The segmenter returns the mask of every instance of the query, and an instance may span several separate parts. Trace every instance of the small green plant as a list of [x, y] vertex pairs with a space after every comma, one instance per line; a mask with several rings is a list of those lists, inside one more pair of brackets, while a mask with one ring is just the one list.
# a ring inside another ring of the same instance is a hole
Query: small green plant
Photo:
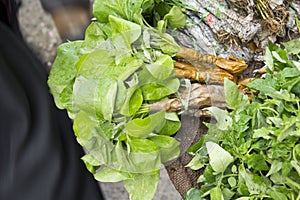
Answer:
[[207, 122], [208, 132], [195, 146], [191, 147], [188, 151], [195, 156], [187, 166], [195, 170], [204, 169], [204, 173], [197, 180], [203, 184], [200, 190], [192, 189], [186, 194], [186, 200], [200, 200], [209, 197], [213, 200], [223, 200], [237, 199], [241, 200], [260, 199], [272, 199], [277, 200], [294, 199], [300, 199], [300, 107], [300, 78], [299, 45], [300, 39], [296, 39], [283, 44], [285, 49], [271, 43], [266, 50], [265, 61], [267, 72], [262, 78], [254, 80], [247, 85], [250, 89], [260, 91], [258, 96], [252, 95], [252, 101], [248, 101], [248, 96], [241, 95], [236, 84], [226, 79], [224, 84], [228, 111], [213, 107], [207, 108], [218, 122], [214, 124]]

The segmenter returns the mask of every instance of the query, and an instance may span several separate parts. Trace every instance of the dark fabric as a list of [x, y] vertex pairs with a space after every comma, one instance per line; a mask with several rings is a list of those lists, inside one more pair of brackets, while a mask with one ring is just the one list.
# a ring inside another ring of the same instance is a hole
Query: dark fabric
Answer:
[[21, 36], [21, 31], [20, 33], [17, 17], [17, 6], [15, 1], [13, 0], [0, 0], [0, 21], [4, 23], [9, 27], [16, 33], [20, 36]]
[[50, 12], [55, 9], [60, 8], [67, 6], [82, 6], [89, 7], [90, 3], [90, 1], [88, 0], [41, 0], [41, 3], [43, 7], [46, 11]]
[[103, 199], [100, 189], [90, 173], [88, 172], [80, 158], [83, 154], [82, 148], [78, 145], [73, 134], [71, 124], [64, 111], [60, 111], [56, 109], [51, 96], [48, 92], [47, 82], [47, 75], [39, 62], [26, 46], [23, 41], [7, 28], [8, 27], [0, 22], [0, 138], [0, 200], [99, 200]]

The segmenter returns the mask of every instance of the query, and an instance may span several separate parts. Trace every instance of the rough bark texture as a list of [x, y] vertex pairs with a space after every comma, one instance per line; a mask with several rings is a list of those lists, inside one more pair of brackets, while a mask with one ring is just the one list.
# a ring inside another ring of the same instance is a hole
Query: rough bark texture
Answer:
[[210, 118], [198, 118], [187, 116], [183, 116], [182, 122], [182, 126], [181, 128], [175, 137], [181, 142], [181, 154], [179, 158], [171, 162], [166, 164], [166, 168], [170, 178], [174, 185], [176, 189], [183, 197], [186, 192], [190, 189], [194, 187], [194, 188], [198, 188], [202, 185], [198, 183], [197, 184], [197, 180], [203, 172], [202, 170], [195, 171], [185, 166], [192, 160], [192, 156], [185, 152], [189, 147], [199, 141], [200, 137], [207, 132], [207, 129], [202, 122], [206, 121], [206, 122], [210, 121]]

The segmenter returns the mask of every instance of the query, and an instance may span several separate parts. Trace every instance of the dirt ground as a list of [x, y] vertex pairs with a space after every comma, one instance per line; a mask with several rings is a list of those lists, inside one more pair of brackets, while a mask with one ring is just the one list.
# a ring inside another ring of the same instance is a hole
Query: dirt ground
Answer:
[[[39, 0], [23, 0], [19, 10], [19, 20], [22, 33], [24, 38], [28, 44], [37, 55], [43, 63], [49, 70], [54, 60], [58, 45], [62, 43], [53, 21], [51, 15], [45, 12], [41, 6]], [[162, 167], [161, 173], [161, 177], [156, 194], [154, 200], [177, 200], [181, 199], [179, 194], [174, 187], [170, 180], [166, 170]], [[107, 200], [127, 200], [128, 198], [127, 193], [121, 183], [99, 183], [100, 186]]]

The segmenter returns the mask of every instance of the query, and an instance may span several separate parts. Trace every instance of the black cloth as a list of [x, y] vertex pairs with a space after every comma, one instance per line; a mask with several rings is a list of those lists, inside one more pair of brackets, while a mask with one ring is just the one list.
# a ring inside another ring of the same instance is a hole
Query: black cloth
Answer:
[[16, 14], [17, 12], [17, 6], [14, 0], [0, 0], [0, 21], [4, 23], [8, 26], [17, 34], [19, 34], [20, 37], [21, 35], [21, 31], [20, 33], [18, 21]]
[[72, 130], [71, 123], [65, 112], [57, 109], [54, 104], [47, 85], [47, 74], [40, 63], [26, 46], [24, 42], [4, 24], [0, 22], [0, 160], [0, 200], [102, 200], [103, 198], [97, 183], [89, 173], [80, 159], [84, 152], [76, 141]]

